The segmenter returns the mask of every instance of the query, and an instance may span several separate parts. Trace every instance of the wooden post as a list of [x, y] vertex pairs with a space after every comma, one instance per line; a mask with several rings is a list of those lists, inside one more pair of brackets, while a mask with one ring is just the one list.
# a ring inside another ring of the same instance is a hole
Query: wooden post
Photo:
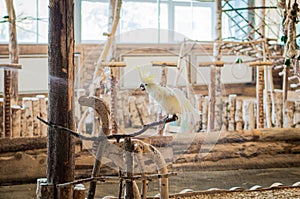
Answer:
[[[74, 0], [49, 0], [49, 43], [48, 47], [49, 89], [49, 98], [48, 121], [55, 124], [60, 125], [69, 129], [74, 130], [74, 76]], [[48, 128], [47, 177], [47, 183], [55, 185], [62, 183], [69, 182], [74, 180], [74, 168], [75, 164], [74, 155], [74, 143], [72, 135], [68, 134], [61, 130], [50, 128]], [[55, 186], [54, 191], [54, 198], [72, 198], [72, 188], [70, 187], [59, 191]]]
[[275, 127], [280, 128], [282, 128], [283, 120], [283, 96], [284, 92], [281, 90], [274, 90], [275, 98], [275, 110], [276, 108], [274, 118], [275, 119], [274, 122]]
[[298, 101], [295, 101], [295, 109], [294, 120], [294, 124], [296, 124], [295, 128], [300, 128], [300, 100], [296, 100]]
[[3, 118], [4, 112], [4, 105], [3, 98], [0, 98], [0, 138], [4, 138], [5, 137], [4, 128], [4, 116]]
[[264, 128], [264, 87], [264, 66], [272, 66], [273, 64], [272, 62], [264, 61], [260, 62], [253, 62], [249, 63], [249, 66], [254, 67], [256, 67], [257, 72], [256, 79], [257, 80], [256, 85], [256, 91], [257, 109], [257, 114], [256, 118], [257, 128]]
[[295, 102], [293, 101], [286, 101], [286, 106], [284, 110], [283, 119], [283, 128], [290, 128], [292, 127], [294, 123], [293, 122], [294, 116]]
[[[12, 64], [18, 64], [19, 60], [19, 55], [17, 41], [16, 21], [16, 17], [13, 0], [6, 0], [7, 11], [9, 18], [9, 54], [10, 60]], [[13, 70], [5, 69], [6, 72], [8, 76], [12, 76], [8, 79], [14, 80], [10, 82], [11, 88], [11, 96], [10, 94], [11, 100], [11, 104], [13, 105], [17, 105], [18, 103], [18, 72], [17, 70]]]
[[36, 136], [40, 136], [40, 122], [37, 118], [39, 115], [40, 117], [40, 106], [39, 99], [37, 98], [31, 98], [32, 102], [32, 108], [33, 124], [33, 135]]
[[243, 107], [242, 109], [243, 105], [243, 100], [241, 99], [237, 99], [236, 102], [236, 111], [235, 116], [236, 130], [238, 131], [243, 130]]
[[133, 199], [134, 197], [133, 185], [133, 181], [134, 180], [130, 179], [133, 175], [133, 158], [132, 153], [134, 149], [134, 146], [131, 141], [131, 138], [126, 138], [124, 139], [125, 157], [125, 177], [127, 177], [128, 178], [125, 183], [125, 188], [126, 192], [125, 199]]
[[36, 191], [37, 199], [53, 199], [54, 197], [54, 186], [50, 184], [47, 183], [47, 179], [45, 178], [41, 178], [37, 179], [37, 187]]
[[21, 109], [21, 130], [20, 135], [21, 137], [25, 137], [27, 132], [26, 133], [27, 126], [27, 122], [25, 114], [26, 112], [26, 110], [23, 106]]
[[222, 120], [222, 126], [221, 131], [227, 131], [228, 129], [228, 123], [229, 115], [228, 117], [229, 113], [228, 115], [229, 111], [229, 109], [228, 105], [229, 107], [229, 103], [226, 99], [223, 103], [223, 107]]
[[244, 129], [246, 130], [250, 130], [255, 129], [255, 119], [254, 108], [255, 106], [253, 101], [249, 100], [245, 100], [243, 103], [243, 113]]
[[[45, 120], [46, 120], [47, 116], [47, 108], [45, 95], [37, 95], [36, 98], [38, 98], [39, 102], [39, 106], [40, 108], [39, 113], [39, 117]], [[47, 126], [42, 124], [41, 123], [40, 121], [40, 136], [47, 136]]]
[[85, 190], [86, 190], [83, 184], [77, 184], [76, 186], [75, 184], [73, 195], [73, 199], [85, 199]]
[[205, 98], [201, 95], [197, 95], [198, 101], [198, 109], [200, 114], [199, 116], [199, 120], [198, 124], [199, 128], [197, 129], [202, 130], [202, 126], [203, 112], [203, 98]]
[[27, 97], [25, 97], [22, 99], [23, 107], [25, 110], [26, 127], [26, 130], [24, 135], [22, 136], [27, 137], [32, 137], [33, 135], [33, 114], [32, 103], [31, 98]]
[[202, 105], [203, 109], [202, 120], [202, 131], [207, 131], [208, 117], [208, 107], [209, 101], [208, 96], [205, 96], [203, 99]]
[[237, 96], [236, 94], [233, 94], [229, 95], [229, 107], [228, 105], [229, 113], [229, 117], [228, 121], [229, 119], [228, 131], [234, 131], [235, 129], [235, 120], [236, 104], [236, 100]]
[[12, 111], [12, 137], [15, 138], [20, 137], [21, 127], [21, 107], [17, 105], [14, 105], [11, 107]]

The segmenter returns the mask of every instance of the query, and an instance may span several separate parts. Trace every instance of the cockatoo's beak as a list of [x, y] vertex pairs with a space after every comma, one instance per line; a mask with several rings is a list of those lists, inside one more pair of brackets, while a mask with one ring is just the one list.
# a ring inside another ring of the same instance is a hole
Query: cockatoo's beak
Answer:
[[143, 91], [147, 90], [145, 89], [145, 85], [144, 84], [140, 84], [140, 89]]

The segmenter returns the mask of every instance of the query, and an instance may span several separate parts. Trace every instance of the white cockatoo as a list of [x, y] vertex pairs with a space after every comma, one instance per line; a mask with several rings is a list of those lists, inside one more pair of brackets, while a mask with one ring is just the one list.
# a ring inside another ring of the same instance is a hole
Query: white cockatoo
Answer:
[[195, 126], [198, 119], [199, 114], [197, 110], [193, 106], [189, 100], [188, 100], [183, 92], [177, 88], [163, 87], [154, 82], [154, 76], [150, 74], [150, 70], [145, 69], [147, 68], [136, 67], [139, 73], [142, 83], [140, 86], [141, 90], [145, 91], [159, 104], [166, 113], [174, 116], [172, 117], [177, 117], [177, 113], [181, 115], [181, 124], [180, 122], [181, 129], [181, 133], [189, 129], [194, 129]]

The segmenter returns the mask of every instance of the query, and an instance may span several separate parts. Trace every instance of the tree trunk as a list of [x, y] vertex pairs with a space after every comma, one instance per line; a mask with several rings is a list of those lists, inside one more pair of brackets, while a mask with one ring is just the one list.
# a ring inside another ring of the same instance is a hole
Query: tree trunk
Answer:
[[[49, 43], [48, 54], [49, 58], [48, 62], [49, 66], [49, 97], [48, 120], [49, 122], [63, 126], [70, 129], [74, 130], [74, 76], [74, 4], [73, 0], [49, 0]], [[48, 128], [48, 146], [47, 169], [47, 182], [51, 184], [56, 184], [68, 182], [74, 180], [74, 169], [75, 165], [74, 154], [74, 142], [72, 136], [60, 130]], [[70, 187], [61, 191], [54, 189], [56, 199], [61, 197], [68, 198], [72, 198], [72, 191]]]
[[[19, 61], [19, 55], [17, 41], [16, 21], [16, 16], [14, 7], [13, 2], [13, 0], [6, 0], [7, 10], [7, 12], [9, 16], [9, 34], [10, 32], [9, 41], [9, 54], [11, 63], [18, 63]], [[13, 81], [11, 83], [12, 90], [11, 91], [11, 104], [13, 105], [17, 105], [18, 101], [18, 71], [16, 70], [10, 70], [11, 72], [11, 76]]]

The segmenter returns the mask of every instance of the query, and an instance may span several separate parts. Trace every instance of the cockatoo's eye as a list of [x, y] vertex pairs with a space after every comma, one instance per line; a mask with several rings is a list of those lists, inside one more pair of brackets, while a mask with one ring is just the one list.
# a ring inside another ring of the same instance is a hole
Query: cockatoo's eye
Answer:
[[147, 90], [145, 88], [146, 83], [144, 86], [144, 84], [140, 84], [140, 89], [143, 91]]

